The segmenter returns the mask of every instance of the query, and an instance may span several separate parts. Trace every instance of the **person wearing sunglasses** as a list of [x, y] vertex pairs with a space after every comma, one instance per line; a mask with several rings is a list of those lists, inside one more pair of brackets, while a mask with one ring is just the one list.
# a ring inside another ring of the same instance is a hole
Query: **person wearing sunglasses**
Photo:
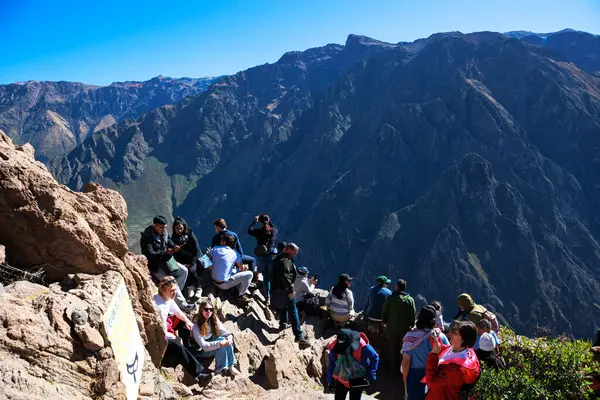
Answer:
[[201, 350], [200, 357], [203, 358], [215, 357], [215, 368], [214, 373], [235, 376], [240, 374], [239, 370], [235, 368], [236, 361], [234, 351], [233, 336], [223, 325], [216, 314], [212, 303], [208, 301], [204, 301], [200, 303], [199, 313], [195, 316], [192, 332], [193, 337]]
[[160, 280], [158, 294], [154, 295], [154, 300], [159, 311], [165, 332], [167, 343], [167, 348], [163, 356], [162, 365], [166, 367], [174, 368], [178, 365], [182, 365], [185, 371], [195, 377], [197, 382], [202, 385], [206, 385], [211, 379], [213, 375], [204, 373], [202, 366], [182, 343], [178, 339], [174, 332], [167, 329], [170, 325], [166, 320], [173, 315], [183, 322], [188, 330], [192, 330], [193, 324], [185, 314], [179, 307], [174, 300], [178, 285], [177, 280], [172, 276], [166, 276]]

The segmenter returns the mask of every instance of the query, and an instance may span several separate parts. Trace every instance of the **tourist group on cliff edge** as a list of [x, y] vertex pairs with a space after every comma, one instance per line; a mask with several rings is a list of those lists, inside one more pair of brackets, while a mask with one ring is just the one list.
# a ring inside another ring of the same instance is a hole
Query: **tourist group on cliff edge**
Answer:
[[[148, 260], [149, 273], [159, 290], [154, 299], [163, 323], [168, 344], [162, 362], [167, 368], [180, 365], [202, 385], [206, 385], [216, 373], [235, 377], [241, 373], [236, 367], [233, 336], [220, 321], [211, 302], [202, 296], [202, 289], [213, 284], [217, 294], [234, 295], [236, 304], [245, 308], [252, 300], [254, 291], [260, 290], [265, 301], [265, 316], [273, 319], [272, 309], [277, 311], [280, 331], [291, 328], [300, 349], [311, 346], [302, 332], [299, 313], [320, 315], [319, 299], [313, 293], [319, 277], [311, 274], [306, 266], [296, 267], [295, 259], [300, 249], [295, 243], [278, 241], [278, 230], [267, 214], [254, 217], [246, 232], [257, 240], [253, 256], [245, 254], [237, 234], [229, 229], [223, 217], [213, 221], [215, 231], [210, 248], [202, 249], [196, 236], [183, 218], [175, 218], [170, 236], [165, 217], [157, 215], [141, 235], [141, 250]], [[503, 368], [497, 355], [499, 324], [494, 314], [475, 302], [467, 293], [457, 297], [459, 311], [450, 324], [444, 321], [442, 303], [435, 302], [422, 308], [417, 315], [414, 299], [407, 293], [407, 281], [398, 278], [393, 291], [387, 287], [392, 281], [382, 274], [369, 290], [364, 310], [368, 324], [366, 333], [346, 328], [355, 314], [351, 275], [342, 273], [324, 301], [329, 317], [337, 332], [335, 339], [328, 347], [327, 389], [335, 394], [335, 399], [360, 399], [365, 388], [376, 380], [380, 357], [370, 343], [367, 335], [377, 335], [385, 338], [389, 370], [402, 376], [404, 384], [404, 398], [412, 400], [466, 399], [478, 380], [482, 368]], [[211, 373], [206, 367], [214, 358], [214, 368]]]

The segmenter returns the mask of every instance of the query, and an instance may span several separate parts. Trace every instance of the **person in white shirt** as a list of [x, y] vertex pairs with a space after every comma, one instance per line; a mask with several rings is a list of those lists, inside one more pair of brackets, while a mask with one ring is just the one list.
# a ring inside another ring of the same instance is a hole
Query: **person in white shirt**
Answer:
[[178, 365], [182, 365], [185, 371], [194, 376], [199, 384], [206, 385], [212, 377], [212, 375], [203, 373], [203, 367], [183, 345], [179, 340], [177, 336], [172, 329], [168, 328], [172, 325], [168, 321], [169, 317], [174, 316], [185, 323], [187, 329], [192, 330], [193, 324], [187, 316], [181, 310], [174, 300], [178, 285], [177, 280], [172, 276], [166, 276], [159, 281], [158, 294], [154, 295], [154, 300], [160, 314], [167, 341], [167, 348], [163, 357], [162, 366], [175, 368]]
[[332, 287], [326, 299], [326, 305], [330, 312], [330, 315], [336, 327], [343, 328], [354, 314], [354, 299], [352, 291], [350, 289], [352, 279], [349, 275], [344, 273], [339, 276], [337, 284]]
[[215, 374], [225, 374], [231, 376], [239, 375], [240, 371], [235, 368], [236, 361], [234, 351], [233, 335], [225, 328], [217, 316], [215, 312], [213, 304], [209, 301], [203, 301], [200, 305], [199, 311], [194, 319], [195, 321], [192, 332], [193, 338], [202, 351], [200, 357], [204, 358], [215, 357]]
[[[252, 271], [247, 271], [247, 267], [243, 265], [241, 256], [233, 249], [235, 242], [234, 238], [230, 235], [223, 235], [221, 246], [214, 247], [207, 253], [212, 262], [211, 277], [213, 282], [219, 289], [226, 290], [236, 287], [238, 290], [238, 302], [243, 303], [247, 303], [251, 300], [247, 294], [248, 290], [254, 275]], [[233, 272], [235, 266], [238, 270], [237, 274]]]

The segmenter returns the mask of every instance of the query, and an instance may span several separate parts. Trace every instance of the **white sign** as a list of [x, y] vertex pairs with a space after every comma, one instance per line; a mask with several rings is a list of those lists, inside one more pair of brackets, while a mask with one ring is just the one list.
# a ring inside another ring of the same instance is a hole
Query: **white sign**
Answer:
[[121, 381], [125, 384], [127, 400], [137, 400], [143, 367], [145, 350], [139, 331], [132, 305], [123, 278], [122, 279], [115, 293], [103, 318], [106, 331], [109, 340], [120, 371]]

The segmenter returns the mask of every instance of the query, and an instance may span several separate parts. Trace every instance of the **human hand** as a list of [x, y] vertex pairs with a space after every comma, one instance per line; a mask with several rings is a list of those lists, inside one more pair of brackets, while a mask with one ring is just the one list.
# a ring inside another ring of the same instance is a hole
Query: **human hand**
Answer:
[[316, 285], [317, 281], [318, 281], [317, 278], [313, 277], [312, 277], [310, 281], [312, 285]]
[[165, 250], [165, 254], [173, 254], [174, 251], [173, 248], [168, 248]]
[[174, 333], [168, 332], [166, 334], [167, 339], [176, 339], [176, 335], [172, 334]]
[[387, 323], [382, 323], [382, 326], [385, 328], [387, 328]]
[[434, 343], [431, 352], [435, 354], [439, 354], [441, 352], [441, 348], [440, 341], [438, 340], [434, 340]]
[[176, 252], [178, 252], [179, 251], [181, 247], [177, 245], [175, 246], [173, 251]]
[[222, 348], [226, 347], [230, 345], [229, 339], [224, 339], [226, 340], [221, 340], [219, 343], [220, 347]]
[[186, 328], [191, 331], [193, 330], [193, 326], [194, 326], [192, 322], [188, 320], [188, 321], [185, 322]]
[[257, 222], [259, 220], [259, 216], [255, 216], [254, 218], [254, 222]]

